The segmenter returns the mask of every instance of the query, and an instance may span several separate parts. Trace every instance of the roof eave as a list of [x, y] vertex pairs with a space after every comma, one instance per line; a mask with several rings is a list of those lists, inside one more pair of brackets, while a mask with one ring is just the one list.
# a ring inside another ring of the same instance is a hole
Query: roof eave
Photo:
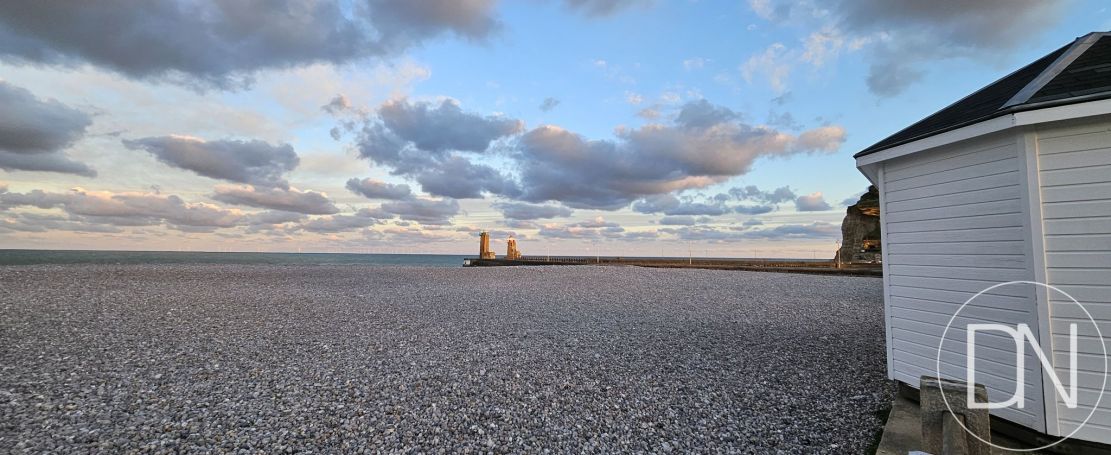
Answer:
[[852, 156], [857, 159], [879, 152], [915, 142], [928, 138], [1000, 117], [1016, 113], [1089, 102], [1102, 100], [1111, 98], [1111, 92], [1104, 92], [1095, 94], [1036, 103], [1023, 104], [1009, 107], [993, 113], [993, 114], [957, 124], [925, 134], [879, 148], [866, 149]]
[[1016, 106], [998, 114], [943, 131], [906, 141], [866, 153], [854, 155], [858, 168], [868, 165], [962, 141], [1013, 128], [1057, 121], [1111, 114], [1111, 91], [1098, 94], [1040, 103]]

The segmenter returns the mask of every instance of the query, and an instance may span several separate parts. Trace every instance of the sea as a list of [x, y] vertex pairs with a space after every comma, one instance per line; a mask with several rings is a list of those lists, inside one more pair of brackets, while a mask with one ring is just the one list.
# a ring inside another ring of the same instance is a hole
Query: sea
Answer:
[[365, 265], [443, 267], [462, 267], [465, 255], [421, 254], [369, 254], [347, 253], [281, 253], [259, 252], [188, 252], [166, 251], [111, 251], [89, 250], [40, 250], [0, 249], [0, 265], [63, 264], [278, 264], [301, 265]]

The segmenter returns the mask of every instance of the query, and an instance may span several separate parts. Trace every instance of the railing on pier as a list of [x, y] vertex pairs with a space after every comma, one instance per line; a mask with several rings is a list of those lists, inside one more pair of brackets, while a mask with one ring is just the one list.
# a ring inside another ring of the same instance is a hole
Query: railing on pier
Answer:
[[464, 260], [464, 266], [517, 266], [540, 265], [613, 265], [673, 268], [701, 268], [731, 270], [746, 270], [814, 273], [825, 273], [878, 276], [883, 273], [880, 264], [837, 264], [833, 261], [813, 260], [769, 259], [686, 258], [648, 258], [592, 256], [545, 256], [525, 256], [512, 260], [503, 258], [491, 259], [468, 258]]

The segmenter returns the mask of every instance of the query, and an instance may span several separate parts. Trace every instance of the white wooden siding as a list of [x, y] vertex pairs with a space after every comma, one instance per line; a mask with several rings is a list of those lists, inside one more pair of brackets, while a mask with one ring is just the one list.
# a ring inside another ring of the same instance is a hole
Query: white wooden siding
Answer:
[[[977, 292], [1001, 282], [1032, 279], [1028, 234], [1029, 219], [1026, 194], [1024, 156], [1020, 156], [1019, 136], [1009, 131], [886, 161], [879, 176], [882, 193], [886, 298], [890, 342], [889, 367], [892, 378], [917, 386], [922, 375], [935, 375], [937, 351], [943, 329], [960, 306]], [[1026, 323], [1037, 332], [1037, 310], [1033, 290], [1028, 286], [1002, 288], [977, 298], [954, 324], [962, 328], [970, 322]], [[1015, 389], [1015, 342], [999, 334], [986, 333], [977, 338], [977, 381], [985, 384], [993, 401], [1008, 399]], [[1024, 409], [999, 409], [992, 413], [1043, 432], [1045, 426], [1040, 364], [1027, 348]], [[941, 374], [958, 379], [965, 379], [964, 330], [947, 335]]]
[[[1111, 215], [1111, 121], [1104, 120], [1043, 128], [1037, 132], [1037, 147], [1047, 282], [1068, 293], [1086, 308], [1097, 321], [1106, 341], [1111, 341]], [[1069, 410], [1058, 396], [1057, 409], [1059, 434], [1068, 434], [1079, 426], [1095, 402], [1104, 378], [1104, 362], [1101, 342], [1083, 311], [1064, 296], [1050, 291], [1048, 295], [1056, 374], [1066, 382], [1068, 377], [1068, 329], [1070, 323], [1076, 323], [1078, 328], [1080, 407]], [[1092, 418], [1074, 437], [1111, 444], [1111, 397], [1105, 396]]]

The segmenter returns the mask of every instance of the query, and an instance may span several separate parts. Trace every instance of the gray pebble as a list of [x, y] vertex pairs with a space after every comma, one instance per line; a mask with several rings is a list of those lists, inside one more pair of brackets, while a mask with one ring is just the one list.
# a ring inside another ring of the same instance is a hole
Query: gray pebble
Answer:
[[604, 452], [861, 453], [881, 425], [874, 413], [890, 401], [886, 372], [880, 279], [748, 272], [600, 267], [428, 268], [353, 266], [130, 265], [0, 266], [0, 452], [293, 453], [554, 453]]

